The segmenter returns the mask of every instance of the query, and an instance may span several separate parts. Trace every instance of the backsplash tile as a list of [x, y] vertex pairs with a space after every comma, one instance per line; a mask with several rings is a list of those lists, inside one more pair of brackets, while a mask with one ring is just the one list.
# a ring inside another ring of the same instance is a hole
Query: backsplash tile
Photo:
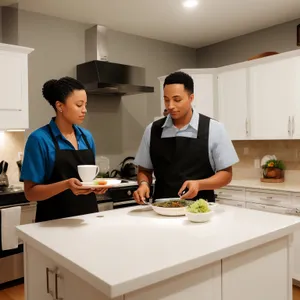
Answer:
[[[300, 178], [300, 140], [267, 140], [262, 141], [234, 141], [233, 143], [239, 157], [240, 162], [233, 167], [233, 179], [257, 179], [261, 177], [262, 170], [255, 168], [254, 164], [254, 160], [257, 159], [261, 160], [263, 156], [270, 154], [271, 155], [276, 155], [276, 157], [284, 162], [286, 167], [285, 176], [285, 181], [297, 181], [297, 178]], [[246, 147], [248, 151], [247, 154], [244, 154], [244, 150]]]
[[[254, 160], [258, 158], [261, 160], [263, 156], [268, 154], [272, 155], [276, 155], [277, 159], [283, 160], [286, 166], [286, 170], [300, 170], [300, 140], [273, 140], [269, 141], [234, 141], [233, 143], [236, 150], [241, 161], [236, 165], [236, 168], [254, 168]], [[244, 148], [248, 148], [248, 153], [244, 155]]]
[[24, 152], [25, 139], [24, 132], [0, 132], [0, 161], [4, 160], [8, 162], [8, 167], [7, 174], [10, 185], [19, 183], [19, 170], [16, 162], [18, 161], [18, 152]]

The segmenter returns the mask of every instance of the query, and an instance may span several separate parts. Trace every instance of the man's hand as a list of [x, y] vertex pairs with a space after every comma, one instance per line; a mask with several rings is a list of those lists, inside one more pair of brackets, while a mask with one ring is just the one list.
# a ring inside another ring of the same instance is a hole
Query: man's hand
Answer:
[[[180, 190], [179, 191], [178, 195], [182, 198], [180, 199], [192, 199], [197, 196], [198, 193], [200, 188], [199, 187], [199, 181], [197, 180], [188, 180], [190, 181], [185, 181]], [[188, 192], [181, 196], [182, 193], [187, 187], [188, 191]]]
[[135, 200], [138, 204], [144, 204], [144, 202], [142, 202], [146, 200], [146, 198], [150, 198], [150, 189], [148, 185], [146, 184], [141, 184], [139, 188], [134, 192], [133, 196]]

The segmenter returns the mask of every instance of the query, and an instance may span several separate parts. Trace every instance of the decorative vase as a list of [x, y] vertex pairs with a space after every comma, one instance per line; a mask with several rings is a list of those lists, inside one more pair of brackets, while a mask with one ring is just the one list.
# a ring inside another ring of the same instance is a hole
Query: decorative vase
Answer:
[[268, 182], [277, 183], [284, 182], [284, 171], [278, 168], [274, 167], [268, 167], [263, 170], [263, 178], [261, 178], [261, 181], [264, 182]]

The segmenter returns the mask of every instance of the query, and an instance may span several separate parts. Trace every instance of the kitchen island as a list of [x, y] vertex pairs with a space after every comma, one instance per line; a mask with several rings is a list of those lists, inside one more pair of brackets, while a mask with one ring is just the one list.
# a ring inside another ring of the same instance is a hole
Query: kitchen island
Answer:
[[216, 212], [209, 223], [191, 223], [184, 217], [167, 217], [159, 216], [148, 207], [132, 207], [41, 223], [24, 225], [17, 227], [19, 237], [24, 240], [25, 282], [25, 296], [27, 300], [49, 300], [53, 299], [74, 300], [105, 300], [110, 299], [121, 300], [192, 300], [196, 299], [207, 300], [292, 300], [291, 258], [290, 249], [292, 233], [300, 228], [300, 218], [228, 206], [223, 206], [224, 212]]

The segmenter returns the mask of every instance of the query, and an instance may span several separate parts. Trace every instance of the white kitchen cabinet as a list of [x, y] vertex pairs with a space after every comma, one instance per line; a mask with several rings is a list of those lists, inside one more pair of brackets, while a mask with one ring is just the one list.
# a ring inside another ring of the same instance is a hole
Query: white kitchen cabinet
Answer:
[[191, 74], [192, 77], [194, 81], [194, 97], [193, 106], [195, 110], [199, 113], [209, 116], [210, 118], [214, 118], [215, 117], [214, 112], [214, 75], [212, 74]]
[[[227, 258], [222, 261], [222, 300], [240, 299], [247, 300], [292, 300], [291, 282], [289, 280], [290, 276], [289, 251], [289, 237], [285, 237], [253, 249], [250, 251], [245, 251], [233, 256]], [[282, 286], [282, 282], [286, 282], [285, 288], [278, 288]], [[261, 255], [266, 252], [265, 256]]]
[[[26, 286], [25, 295], [25, 300], [80, 300], [84, 299], [93, 300], [108, 300], [109, 298], [93, 287], [70, 272], [66, 269], [58, 265], [38, 251], [27, 245], [25, 247], [25, 282]], [[113, 300], [123, 300], [123, 297], [118, 297]]]
[[32, 52], [33, 49], [17, 46], [4, 44], [0, 44], [0, 87], [1, 91], [0, 106], [0, 130], [13, 129], [25, 129], [29, 127], [28, 116], [28, 54]]
[[160, 113], [161, 117], [163, 114], [164, 108], [165, 110], [164, 95], [164, 86], [163, 88], [165, 77], [166, 79], [166, 76], [162, 76], [158, 78], [158, 79], [160, 83], [160, 105], [161, 109]]
[[219, 111], [218, 116], [219, 121], [223, 123], [229, 135], [232, 140], [243, 140], [248, 139], [249, 135], [249, 128], [248, 105], [248, 72], [246, 68], [240, 68], [242, 69], [231, 70], [222, 72], [218, 74], [218, 107]]
[[296, 231], [293, 235], [292, 252], [293, 263], [292, 261], [293, 268], [293, 278], [299, 282], [300, 280], [300, 231]]
[[[277, 191], [265, 189], [252, 189], [248, 188], [226, 187], [215, 191], [217, 195], [216, 202], [221, 204], [233, 206], [244, 207], [251, 209], [274, 213], [300, 215], [300, 193], [292, 193], [288, 191]], [[292, 277], [300, 283], [300, 231], [296, 231], [293, 235], [293, 239], [291, 244], [292, 266]]]
[[246, 201], [248, 202], [252, 202], [262, 204], [270, 204], [275, 206], [286, 207], [290, 207], [291, 205], [291, 200], [290, 193], [286, 192], [276, 192], [265, 190], [262, 191], [258, 190], [252, 190], [250, 189], [246, 191]]
[[[217, 119], [224, 124], [227, 131], [232, 140], [257, 140], [300, 139], [300, 50], [295, 50], [267, 57], [212, 69], [183, 69], [179, 70], [189, 74], [193, 77], [195, 86], [195, 100], [193, 105], [196, 111]], [[161, 115], [164, 109], [163, 90], [163, 83], [166, 76], [159, 77], [160, 83], [160, 93]]]
[[292, 138], [295, 139], [300, 139], [300, 83], [300, 57], [296, 57], [293, 61], [295, 65], [296, 72], [293, 89], [294, 96], [292, 98], [294, 102], [292, 103], [291, 118], [291, 130]]
[[34, 223], [35, 221], [36, 208], [36, 204], [34, 203], [27, 203], [21, 206], [21, 218], [20, 222], [22, 226], [22, 224], [27, 224]]
[[183, 276], [178, 276], [162, 282], [156, 285], [147, 287], [125, 295], [125, 300], [152, 300], [156, 299], [169, 300], [181, 300], [185, 299], [194, 300], [198, 299], [209, 300], [222, 300], [221, 265], [221, 261], [219, 261], [214, 263], [193, 271], [185, 273]]
[[232, 188], [224, 187], [226, 188], [218, 189], [215, 192], [217, 196], [217, 199], [223, 199], [239, 201], [245, 201], [245, 190], [244, 188], [230, 187]]
[[[203, 70], [201, 69], [182, 69], [182, 71], [188, 74], [193, 78], [194, 84], [194, 100], [192, 105], [195, 110], [199, 113], [206, 115], [212, 118], [216, 118], [215, 111], [215, 97], [216, 99], [215, 84], [216, 77], [214, 69]], [[162, 76], [158, 78], [160, 82], [160, 91], [161, 111], [161, 115], [165, 107], [163, 94], [163, 86], [166, 76]]]
[[[84, 299], [93, 300], [106, 300], [110, 299], [98, 290], [93, 287], [88, 283], [88, 278], [86, 281], [81, 279], [66, 269], [58, 265], [38, 251], [26, 244], [25, 249], [25, 282], [26, 286], [25, 295], [25, 300], [80, 300]], [[161, 299], [180, 300], [188, 296], [188, 299], [198, 299], [198, 295], [201, 294], [201, 299], [206, 300], [221, 300], [221, 260], [214, 263], [187, 273], [183, 276], [178, 276], [165, 281], [153, 286], [147, 287], [136, 291], [113, 299], [114, 300], [138, 300], [142, 299], [146, 300]]]
[[226, 205], [239, 207], [241, 208], [245, 208], [245, 202], [243, 201], [232, 200], [230, 199], [217, 198], [216, 201], [217, 203]]
[[294, 57], [261, 64], [249, 68], [250, 100], [250, 109], [251, 139], [289, 139], [293, 138], [293, 114], [295, 114], [296, 104], [299, 100], [297, 97], [300, 87], [297, 76], [298, 71], [297, 67], [300, 57]]

